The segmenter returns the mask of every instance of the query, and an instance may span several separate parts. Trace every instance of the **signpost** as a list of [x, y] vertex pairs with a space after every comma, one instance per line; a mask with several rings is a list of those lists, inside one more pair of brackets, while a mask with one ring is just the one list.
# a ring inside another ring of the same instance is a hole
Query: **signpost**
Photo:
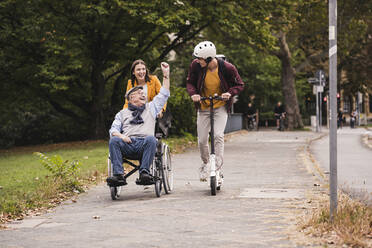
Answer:
[[319, 131], [321, 131], [322, 123], [322, 92], [324, 91], [324, 87], [326, 82], [325, 74], [323, 70], [318, 70], [315, 75], [319, 82], [318, 91], [319, 97], [318, 95], [319, 103]]
[[309, 77], [308, 82], [314, 85], [313, 88], [313, 92], [316, 96], [316, 132], [320, 132], [321, 131], [322, 119], [322, 93], [324, 90], [325, 82], [326, 82], [325, 78], [325, 74], [323, 70], [318, 70], [315, 74], [315, 78], [310, 78]]
[[328, 4], [329, 12], [329, 71], [330, 105], [330, 124], [329, 137], [330, 159], [330, 216], [332, 222], [337, 211], [337, 203], [338, 199], [337, 194], [337, 0], [329, 0], [329, 6]]

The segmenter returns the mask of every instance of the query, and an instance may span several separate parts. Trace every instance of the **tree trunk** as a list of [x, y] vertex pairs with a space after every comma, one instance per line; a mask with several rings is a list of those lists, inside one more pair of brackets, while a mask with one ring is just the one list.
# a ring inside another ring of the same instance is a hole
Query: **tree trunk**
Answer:
[[129, 72], [131, 64], [126, 64], [123, 68], [120, 73], [115, 80], [113, 89], [111, 97], [111, 105], [110, 110], [115, 112], [113, 113], [116, 114], [124, 105], [124, 98], [126, 91], [126, 85], [127, 81], [126, 77], [128, 74], [128, 70]]
[[108, 134], [105, 125], [105, 117], [103, 109], [103, 105], [105, 88], [105, 82], [104, 77], [102, 73], [102, 69], [103, 67], [98, 64], [94, 64], [92, 67], [91, 78], [92, 85], [92, 89], [91, 114], [91, 138], [96, 139], [100, 139], [107, 138]]
[[281, 62], [282, 68], [282, 74], [281, 76], [283, 96], [284, 96], [285, 108], [287, 113], [288, 127], [291, 130], [295, 128], [302, 128], [303, 126], [302, 118], [300, 113], [298, 101], [296, 92], [295, 83], [295, 71], [291, 64], [291, 56], [286, 39], [285, 33], [281, 33], [278, 38], [280, 49], [278, 56]]

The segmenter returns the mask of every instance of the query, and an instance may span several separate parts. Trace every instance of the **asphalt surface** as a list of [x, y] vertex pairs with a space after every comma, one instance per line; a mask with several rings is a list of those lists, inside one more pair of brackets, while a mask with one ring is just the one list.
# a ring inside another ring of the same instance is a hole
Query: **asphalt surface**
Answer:
[[[348, 127], [344, 127], [337, 130], [337, 169], [338, 187], [351, 195], [368, 201], [372, 204], [372, 148], [365, 144], [364, 136], [371, 132], [363, 128], [358, 128], [352, 129]], [[326, 178], [329, 177], [330, 166], [329, 155], [329, 139], [328, 130], [325, 128], [323, 138], [322, 138], [313, 142], [311, 146], [311, 151], [315, 158], [318, 162]]]
[[103, 183], [80, 195], [76, 202], [69, 201], [56, 208], [52, 212], [9, 224], [7, 230], [0, 231], [0, 247], [36, 247], [41, 248], [48, 247], [129, 247], [134, 248], [147, 247], [256, 247], [293, 247], [316, 246], [300, 238], [295, 228], [299, 218], [307, 208], [308, 196], [319, 190], [316, 177], [306, 159], [306, 148], [310, 140], [320, 136], [313, 132], [280, 132], [272, 131], [239, 132], [231, 136], [225, 144], [224, 184], [216, 196], [211, 196], [209, 185], [198, 180], [198, 170], [200, 159], [196, 149], [172, 157], [175, 170], [175, 188], [172, 194], [156, 197], [153, 186], [147, 189], [134, 183], [136, 176], [131, 176], [119, 199], [115, 201], [111, 200], [108, 187]]

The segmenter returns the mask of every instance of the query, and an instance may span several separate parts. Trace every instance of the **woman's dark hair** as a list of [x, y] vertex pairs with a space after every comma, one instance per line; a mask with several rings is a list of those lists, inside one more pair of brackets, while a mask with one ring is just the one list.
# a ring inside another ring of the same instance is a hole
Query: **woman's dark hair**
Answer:
[[134, 83], [136, 79], [135, 75], [133, 73], [136, 66], [137, 65], [139, 64], [143, 64], [146, 68], [145, 82], [150, 82], [149, 72], [147, 67], [144, 61], [140, 59], [136, 60], [132, 63], [132, 64], [130, 72], [131, 76], [131, 78], [132, 88], [134, 85]]

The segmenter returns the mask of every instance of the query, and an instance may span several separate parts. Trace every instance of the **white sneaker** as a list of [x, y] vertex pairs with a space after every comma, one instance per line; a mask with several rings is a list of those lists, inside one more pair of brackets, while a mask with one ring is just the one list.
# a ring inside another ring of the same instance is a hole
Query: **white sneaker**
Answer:
[[217, 179], [218, 177], [217, 186], [221, 186], [223, 183], [224, 179], [222, 178], [224, 178], [223, 174], [219, 169], [217, 172], [218, 176]]
[[205, 182], [207, 181], [208, 173], [208, 164], [206, 164], [202, 163], [201, 167], [199, 169], [200, 181]]

